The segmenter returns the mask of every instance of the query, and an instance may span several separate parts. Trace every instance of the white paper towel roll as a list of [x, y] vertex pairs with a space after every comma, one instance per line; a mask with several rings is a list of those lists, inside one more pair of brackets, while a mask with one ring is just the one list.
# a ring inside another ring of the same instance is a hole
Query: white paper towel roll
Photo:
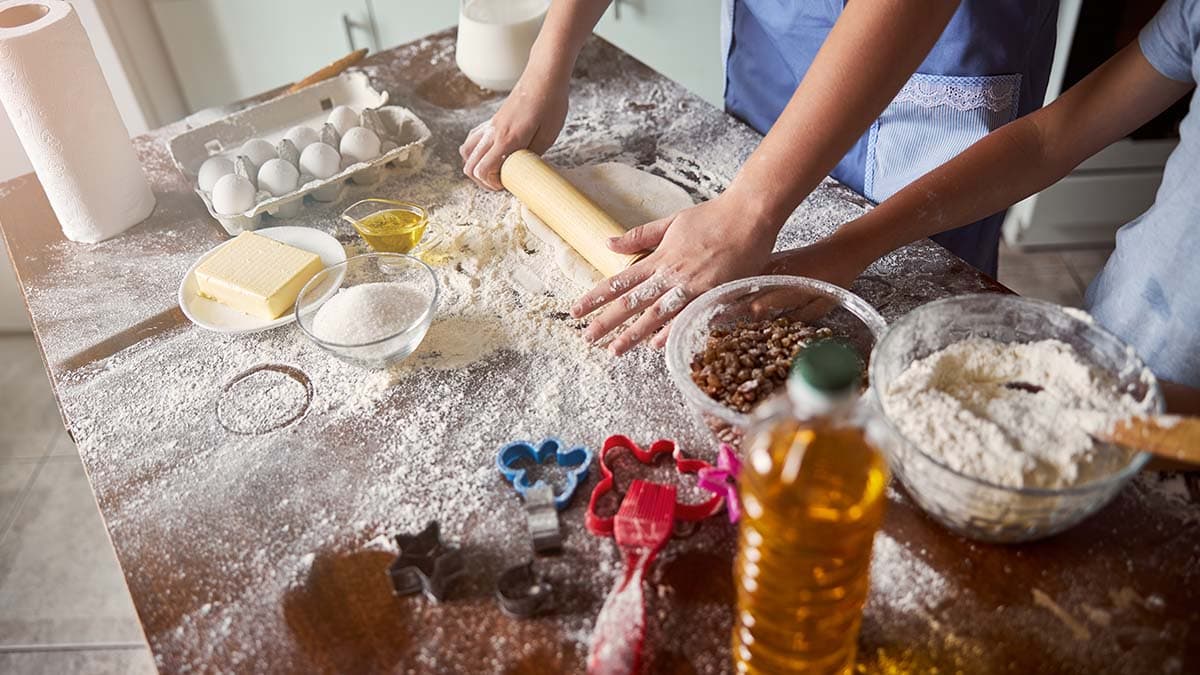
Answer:
[[70, 240], [93, 243], [113, 236], [146, 218], [154, 208], [155, 200], [84, 29], [71, 4], [61, 0], [7, 0], [0, 3], [0, 98], [66, 235]]

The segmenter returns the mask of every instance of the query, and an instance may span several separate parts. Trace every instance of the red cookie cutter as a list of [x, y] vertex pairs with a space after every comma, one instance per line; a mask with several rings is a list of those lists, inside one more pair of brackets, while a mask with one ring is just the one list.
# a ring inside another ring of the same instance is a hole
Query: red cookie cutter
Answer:
[[[651, 444], [648, 450], [642, 449], [625, 435], [613, 435], [606, 439], [599, 453], [600, 480], [590, 495], [585, 522], [589, 531], [598, 536], [612, 536], [614, 516], [602, 517], [595, 511], [601, 497], [613, 490], [614, 476], [607, 463], [607, 456], [612, 450], [620, 448], [628, 450], [641, 463], [651, 465], [661, 455], [670, 454], [674, 459], [677, 471], [682, 474], [696, 474], [702, 469], [713, 468], [707, 461], [686, 457], [671, 439], [660, 439]], [[723, 505], [724, 497], [717, 495], [701, 503], [689, 504], [676, 503], [675, 519], [687, 522], [696, 522], [717, 514]]]

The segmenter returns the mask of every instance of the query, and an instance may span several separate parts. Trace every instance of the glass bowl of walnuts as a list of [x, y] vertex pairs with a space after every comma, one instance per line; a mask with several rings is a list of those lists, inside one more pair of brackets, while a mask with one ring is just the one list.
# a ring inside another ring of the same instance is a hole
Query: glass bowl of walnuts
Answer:
[[862, 298], [833, 284], [805, 277], [776, 275], [752, 277], [723, 284], [698, 297], [673, 320], [665, 354], [670, 375], [692, 411], [701, 418], [718, 440], [738, 447], [751, 419], [751, 412], [763, 401], [784, 391], [793, 356], [809, 341], [829, 337], [845, 338], [861, 356], [865, 373], [870, 353], [887, 325], [882, 316]]

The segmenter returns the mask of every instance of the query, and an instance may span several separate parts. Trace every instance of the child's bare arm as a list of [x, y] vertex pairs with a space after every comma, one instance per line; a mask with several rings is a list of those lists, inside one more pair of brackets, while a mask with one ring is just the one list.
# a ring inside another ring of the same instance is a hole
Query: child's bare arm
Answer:
[[778, 272], [822, 277], [835, 283], [848, 284], [875, 259], [907, 243], [983, 219], [1056, 182], [1086, 158], [1138, 128], [1188, 92], [1192, 85], [1164, 77], [1148, 62], [1135, 41], [1046, 108], [1004, 126], [978, 142], [951, 161], [925, 175], [864, 216], [849, 223], [819, 244], [778, 255], [773, 266]]

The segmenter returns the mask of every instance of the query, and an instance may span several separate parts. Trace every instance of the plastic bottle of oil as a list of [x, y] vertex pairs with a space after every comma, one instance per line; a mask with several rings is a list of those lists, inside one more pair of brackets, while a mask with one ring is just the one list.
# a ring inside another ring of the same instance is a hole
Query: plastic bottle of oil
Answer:
[[868, 588], [872, 542], [883, 517], [888, 470], [884, 456], [867, 440], [865, 406], [857, 403], [863, 368], [853, 348], [841, 341], [825, 340], [809, 345], [795, 357], [786, 395], [762, 404], [747, 440], [740, 489], [743, 508], [735, 570], [738, 604], [733, 633], [733, 658], [738, 673], [849, 673], [853, 670], [861, 619]]

